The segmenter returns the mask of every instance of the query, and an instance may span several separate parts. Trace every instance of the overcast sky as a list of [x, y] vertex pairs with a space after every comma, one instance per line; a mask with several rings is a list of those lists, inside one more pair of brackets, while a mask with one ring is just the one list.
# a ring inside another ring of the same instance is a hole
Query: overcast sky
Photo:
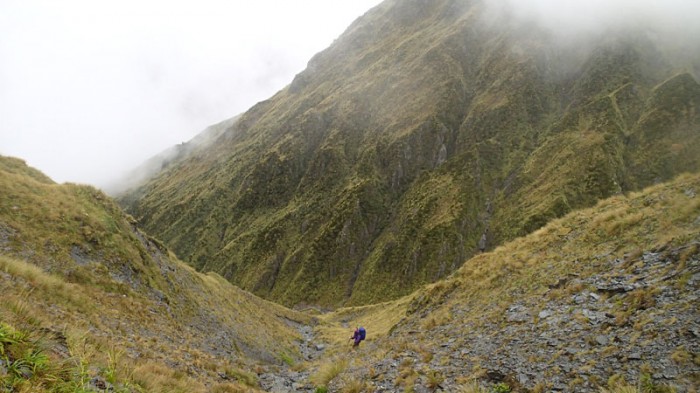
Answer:
[[153, 155], [175, 144], [187, 141], [207, 126], [243, 112], [257, 102], [268, 98], [289, 83], [295, 74], [303, 70], [311, 56], [329, 46], [353, 21], [381, 0], [109, 0], [0, 0], [0, 154], [19, 157], [59, 182], [67, 181], [103, 185]]
[[[6, 0], [0, 0], [0, 154], [21, 157], [59, 182], [68, 181], [104, 185], [166, 148], [190, 139], [207, 126], [243, 112], [259, 101], [266, 99], [288, 84], [314, 54], [329, 46], [353, 21], [381, 0]], [[532, 19], [562, 33], [578, 35], [628, 23], [649, 26], [669, 37], [679, 52], [698, 52], [700, 37], [700, 0], [488, 0], [521, 18]]]

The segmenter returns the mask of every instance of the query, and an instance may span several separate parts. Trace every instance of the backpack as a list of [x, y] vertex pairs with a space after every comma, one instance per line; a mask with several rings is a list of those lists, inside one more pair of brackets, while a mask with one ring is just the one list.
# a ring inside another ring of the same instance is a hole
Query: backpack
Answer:
[[360, 337], [360, 341], [365, 340], [366, 336], [366, 331], [364, 327], [360, 327], [359, 331]]

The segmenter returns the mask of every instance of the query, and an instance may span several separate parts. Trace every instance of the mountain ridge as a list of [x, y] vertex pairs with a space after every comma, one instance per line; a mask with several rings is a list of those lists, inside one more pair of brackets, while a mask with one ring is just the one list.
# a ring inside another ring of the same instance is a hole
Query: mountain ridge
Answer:
[[240, 381], [254, 369], [262, 370], [283, 363], [281, 358], [298, 359], [300, 333], [291, 323], [312, 324], [310, 317], [261, 299], [232, 285], [216, 273], [201, 274], [179, 260], [161, 243], [142, 232], [114, 201], [93, 187], [70, 184], [59, 185], [18, 159], [0, 156], [0, 300], [0, 391], [91, 391], [109, 383], [112, 390], [134, 392], [204, 392], [213, 389], [244, 389], [245, 385], [258, 389], [257, 376], [249, 377], [247, 384]]
[[366, 304], [404, 295], [421, 285], [446, 276], [479, 250], [479, 241], [484, 236], [487, 249], [530, 232], [572, 210], [593, 205], [597, 200], [669, 179], [682, 171], [698, 171], [698, 82], [692, 74], [675, 65], [675, 59], [664, 54], [646, 34], [616, 34], [569, 48], [545, 30], [490, 15], [485, 2], [444, 1], [432, 2], [386, 1], [355, 21], [331, 47], [316, 55], [288, 87], [250, 109], [205, 153], [193, 156], [120, 199], [122, 205], [153, 233], [199, 270], [212, 270], [259, 295], [290, 305], [309, 302], [325, 305]]
[[198, 150], [204, 149], [213, 144], [226, 130], [234, 125], [239, 116], [234, 116], [233, 118], [227, 119], [208, 127], [196, 135], [190, 140], [174, 146], [167, 149], [150, 158], [124, 175], [120, 179], [111, 181], [109, 185], [102, 188], [110, 195], [119, 195], [127, 193], [131, 189], [148, 181], [159, 173], [166, 170], [170, 166], [185, 159]]

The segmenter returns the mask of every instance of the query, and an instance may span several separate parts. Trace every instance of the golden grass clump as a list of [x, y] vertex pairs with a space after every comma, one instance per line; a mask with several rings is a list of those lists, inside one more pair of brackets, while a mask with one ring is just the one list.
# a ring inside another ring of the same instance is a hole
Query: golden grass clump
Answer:
[[369, 385], [364, 381], [360, 379], [351, 379], [344, 379], [342, 387], [340, 391], [342, 393], [355, 393], [368, 392]]
[[623, 385], [625, 386], [621, 386], [613, 388], [608, 389], [604, 388], [601, 388], [600, 393], [641, 393], [641, 392], [637, 387], [629, 385]]
[[335, 378], [345, 370], [348, 366], [348, 359], [329, 359], [321, 365], [315, 373], [310, 376], [310, 381], [317, 386], [326, 386]]
[[249, 386], [244, 386], [234, 383], [218, 383], [211, 388], [211, 393], [248, 393], [261, 391], [257, 389], [253, 389]]
[[427, 381], [426, 384], [428, 388], [432, 390], [436, 390], [442, 383], [445, 379], [443, 375], [439, 372], [434, 370], [429, 370], [426, 374]]
[[457, 388], [457, 393], [487, 393], [490, 392], [486, 389], [480, 386], [477, 381], [473, 380], [464, 383]]
[[173, 370], [168, 368], [163, 365], [151, 362], [149, 362], [139, 366], [134, 369], [133, 378], [134, 383], [147, 391], [151, 393], [207, 393], [206, 387], [199, 382], [192, 379], [182, 372]]
[[258, 379], [256, 374], [252, 372], [232, 367], [227, 367], [225, 370], [225, 374], [230, 378], [234, 379], [240, 383], [249, 387], [254, 387], [258, 386]]
[[60, 278], [46, 273], [38, 266], [16, 259], [8, 257], [9, 256], [0, 255], [0, 270], [1, 270], [13, 276], [21, 277], [33, 286], [56, 293], [56, 292], [66, 291], [66, 282]]
[[683, 365], [689, 365], [693, 360], [693, 355], [684, 348], [679, 346], [671, 355], [671, 359], [678, 364]]

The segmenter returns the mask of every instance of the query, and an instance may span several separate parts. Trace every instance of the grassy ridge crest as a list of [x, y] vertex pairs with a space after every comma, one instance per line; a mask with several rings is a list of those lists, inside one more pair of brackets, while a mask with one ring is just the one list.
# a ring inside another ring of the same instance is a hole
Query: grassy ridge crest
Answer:
[[202, 274], [180, 261], [157, 240], [148, 236], [107, 196], [92, 187], [72, 184], [57, 185], [13, 158], [0, 157], [0, 361], [0, 391], [88, 391], [104, 385], [123, 392], [176, 392], [249, 391], [257, 386], [237, 383], [235, 375], [243, 375], [260, 365], [281, 363], [282, 354], [293, 359], [300, 356], [295, 340], [300, 334], [287, 321], [309, 322], [309, 317], [261, 299], [232, 285], [216, 273]]

